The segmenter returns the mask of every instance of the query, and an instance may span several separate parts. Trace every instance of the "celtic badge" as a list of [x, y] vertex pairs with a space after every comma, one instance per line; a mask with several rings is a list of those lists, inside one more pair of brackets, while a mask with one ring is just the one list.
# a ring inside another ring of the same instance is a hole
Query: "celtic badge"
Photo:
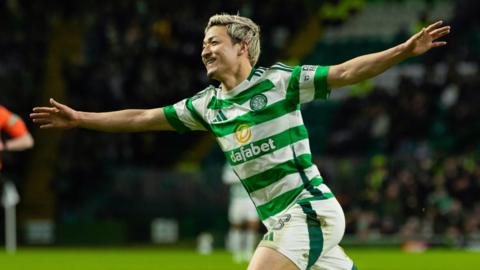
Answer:
[[250, 106], [253, 111], [257, 111], [263, 109], [267, 104], [267, 98], [265, 95], [261, 94], [256, 94], [258, 95], [253, 96], [250, 101]]

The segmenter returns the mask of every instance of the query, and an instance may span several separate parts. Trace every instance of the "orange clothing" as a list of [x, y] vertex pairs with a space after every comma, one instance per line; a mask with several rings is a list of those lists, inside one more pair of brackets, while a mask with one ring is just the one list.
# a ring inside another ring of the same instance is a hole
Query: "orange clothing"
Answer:
[[0, 132], [6, 132], [10, 137], [14, 138], [19, 137], [24, 135], [28, 132], [24, 122], [16, 115], [7, 110], [6, 108], [0, 105]]
[[[6, 108], [0, 105], [0, 139], [3, 132], [7, 134], [12, 138], [16, 138], [25, 135], [28, 131], [24, 122], [16, 115], [7, 110]], [[1, 156], [0, 159], [0, 172], [2, 168]]]

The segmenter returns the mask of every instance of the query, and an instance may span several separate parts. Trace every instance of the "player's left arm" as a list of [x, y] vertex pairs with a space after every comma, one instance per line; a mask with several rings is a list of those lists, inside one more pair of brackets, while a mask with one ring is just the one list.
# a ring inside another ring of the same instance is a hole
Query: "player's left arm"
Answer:
[[446, 45], [446, 41], [438, 41], [438, 39], [446, 35], [450, 32], [450, 26], [442, 26], [443, 22], [439, 21], [432, 24], [415, 34], [403, 43], [384, 51], [360, 56], [340, 64], [331, 66], [327, 78], [327, 83], [331, 89], [353, 84], [375, 76], [383, 72], [387, 69], [399, 63], [408, 58], [420, 55], [433, 48]]

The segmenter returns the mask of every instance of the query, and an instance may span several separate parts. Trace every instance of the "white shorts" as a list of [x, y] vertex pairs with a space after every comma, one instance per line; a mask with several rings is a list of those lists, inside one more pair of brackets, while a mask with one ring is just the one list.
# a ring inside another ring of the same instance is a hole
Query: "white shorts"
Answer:
[[334, 198], [329, 199], [305, 201], [297, 203], [283, 213], [274, 218], [273, 222], [269, 222], [271, 225], [259, 245], [277, 250], [288, 258], [302, 270], [349, 270], [356, 269], [351, 259], [347, 256], [339, 245], [344, 234], [345, 226], [345, 219], [343, 211], [338, 201]]
[[247, 198], [236, 198], [231, 200], [230, 202], [228, 214], [229, 216], [229, 222], [232, 224], [241, 224], [248, 221], [258, 221], [258, 214], [254, 205], [250, 198], [246, 197]]

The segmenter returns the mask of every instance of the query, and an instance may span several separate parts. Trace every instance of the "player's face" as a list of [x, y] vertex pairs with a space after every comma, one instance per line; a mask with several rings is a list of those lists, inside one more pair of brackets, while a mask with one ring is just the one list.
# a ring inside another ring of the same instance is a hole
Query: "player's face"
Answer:
[[224, 74], [229, 72], [233, 72], [239, 61], [241, 47], [240, 43], [234, 44], [227, 32], [226, 27], [222, 26], [212, 26], [206, 33], [203, 42], [202, 59], [207, 71], [207, 76], [212, 79], [221, 80]]

